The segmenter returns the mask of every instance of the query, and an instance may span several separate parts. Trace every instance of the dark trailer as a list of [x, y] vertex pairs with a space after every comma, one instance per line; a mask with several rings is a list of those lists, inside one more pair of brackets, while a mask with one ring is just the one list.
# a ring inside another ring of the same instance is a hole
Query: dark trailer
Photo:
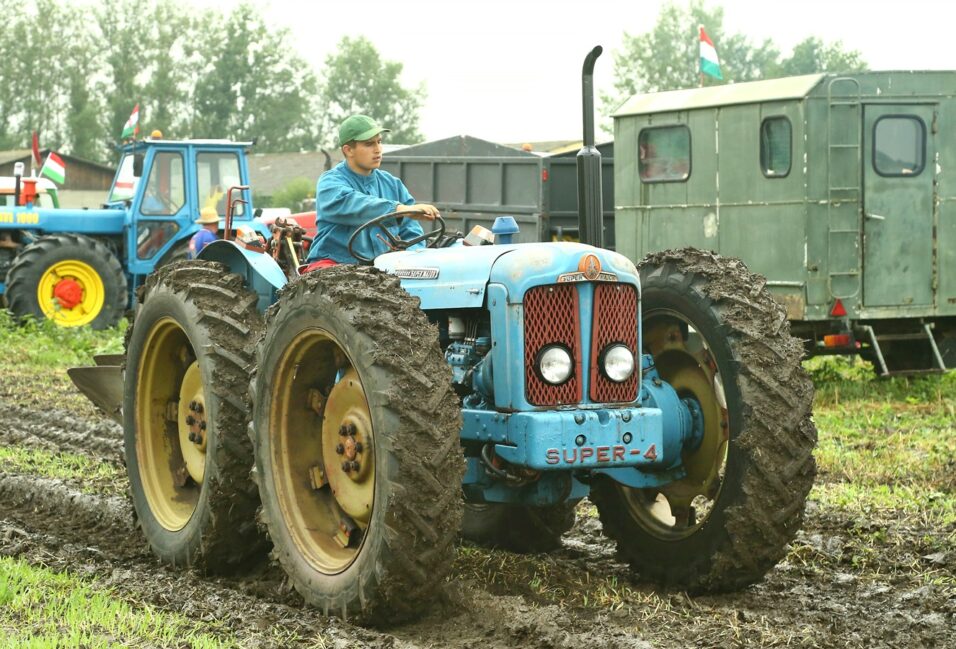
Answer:
[[[490, 229], [496, 217], [506, 215], [514, 217], [521, 229], [516, 241], [525, 242], [578, 239], [578, 222], [576, 154], [581, 144], [570, 147], [569, 151], [553, 154], [533, 153], [468, 136], [457, 136], [405, 148], [385, 154], [381, 168], [401, 178], [417, 201], [437, 205], [451, 228], [467, 233], [476, 224]], [[598, 145], [602, 160], [605, 247], [614, 249], [613, 143]]]

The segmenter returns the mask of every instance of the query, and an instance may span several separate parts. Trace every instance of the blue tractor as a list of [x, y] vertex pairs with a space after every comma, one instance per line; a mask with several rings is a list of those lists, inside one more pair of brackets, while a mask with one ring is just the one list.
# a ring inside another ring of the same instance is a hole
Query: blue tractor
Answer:
[[[135, 301], [135, 290], [155, 268], [186, 257], [189, 240], [199, 227], [194, 222], [203, 207], [214, 207], [225, 221], [227, 207], [235, 203], [234, 226], [247, 225], [267, 235], [269, 230], [253, 221], [245, 152], [250, 144], [221, 141], [176, 141], [153, 137], [124, 145], [115, 177], [102, 209], [47, 209], [30, 202], [28, 193], [17, 196], [13, 206], [0, 209], [0, 293], [14, 315], [49, 319], [60, 325], [105, 328], [115, 325]], [[228, 201], [223, 188], [241, 186], [236, 197], [242, 202]], [[24, 188], [30, 179], [23, 179]]]
[[[124, 425], [126, 460], [137, 518], [154, 553], [167, 563], [218, 573], [241, 570], [269, 549], [303, 599], [325, 612], [375, 625], [412, 618], [427, 610], [451, 570], [457, 537], [523, 552], [556, 548], [584, 497], [595, 503], [603, 529], [638, 574], [657, 583], [694, 592], [729, 591], [757, 581], [782, 558], [801, 521], [815, 473], [811, 382], [801, 366], [802, 345], [790, 336], [785, 311], [741, 262], [690, 249], [657, 253], [636, 265], [620, 254], [581, 243], [508, 243], [515, 229], [503, 219], [494, 245], [469, 245], [439, 228], [426, 235], [428, 248], [413, 249], [381, 228], [396, 250], [359, 265], [342, 265], [299, 276], [273, 259], [293, 241], [277, 235], [264, 253], [224, 241], [212, 242], [196, 260], [167, 265], [146, 278], [123, 363], [71, 370], [77, 385]], [[394, 214], [364, 224], [376, 230]], [[583, 172], [586, 191], [599, 179]]]

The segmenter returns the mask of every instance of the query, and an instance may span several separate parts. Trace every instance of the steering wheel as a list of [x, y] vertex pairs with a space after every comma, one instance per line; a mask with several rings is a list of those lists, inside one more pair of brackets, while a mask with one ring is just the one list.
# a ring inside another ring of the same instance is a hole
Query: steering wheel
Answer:
[[416, 214], [424, 214], [424, 210], [409, 210], [400, 212], [392, 212], [372, 219], [359, 226], [351, 236], [347, 245], [349, 253], [363, 264], [372, 264], [375, 260], [365, 257], [354, 250], [354, 245], [360, 233], [374, 227], [380, 230], [379, 238], [388, 246], [394, 250], [405, 250], [422, 241], [427, 241], [427, 247], [433, 247], [441, 239], [445, 232], [446, 224], [443, 218], [439, 215], [434, 218], [438, 226], [433, 230], [411, 239], [406, 240], [397, 238], [383, 223], [387, 220], [393, 218], [400, 218]]

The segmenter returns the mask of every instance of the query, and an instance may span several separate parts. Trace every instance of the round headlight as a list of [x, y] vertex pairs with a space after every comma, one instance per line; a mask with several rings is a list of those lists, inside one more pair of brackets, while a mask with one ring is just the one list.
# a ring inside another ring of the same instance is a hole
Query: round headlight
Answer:
[[538, 369], [541, 376], [545, 381], [553, 385], [558, 385], [563, 383], [569, 379], [573, 371], [573, 361], [569, 352], [564, 347], [556, 345], [551, 345], [543, 349], [538, 356]]
[[635, 367], [635, 356], [625, 345], [617, 344], [609, 347], [604, 351], [602, 360], [603, 370], [606, 376], [611, 380], [615, 382], [623, 382], [630, 378], [634, 371]]

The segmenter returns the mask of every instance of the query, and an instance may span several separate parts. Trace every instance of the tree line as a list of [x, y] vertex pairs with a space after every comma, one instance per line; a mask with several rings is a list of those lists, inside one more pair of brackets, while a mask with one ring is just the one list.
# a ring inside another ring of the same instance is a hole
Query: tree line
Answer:
[[603, 111], [608, 116], [633, 94], [697, 87], [702, 81], [698, 73], [699, 51], [698, 25], [703, 25], [713, 41], [719, 57], [723, 81], [704, 78], [704, 85], [724, 84], [823, 72], [845, 73], [863, 71], [868, 67], [859, 51], [845, 49], [841, 42], [827, 43], [816, 37], [809, 37], [799, 42], [788, 56], [784, 56], [770, 38], [754, 44], [746, 35], [734, 32], [724, 26], [724, 9], [719, 6], [708, 7], [702, 0], [693, 0], [687, 4], [668, 3], [662, 7], [654, 27], [647, 32], [636, 34], [625, 33], [622, 45], [614, 54], [614, 89], [601, 95]]
[[[178, 0], [133, 3], [128, 0], [104, 0], [90, 7], [51, 0], [36, 0], [32, 3], [5, 3], [4, 36], [0, 43], [0, 149], [27, 147], [32, 130], [40, 130], [42, 145], [91, 160], [112, 161], [123, 125], [137, 103], [140, 107], [140, 124], [147, 134], [157, 128], [169, 137], [255, 139], [261, 151], [309, 151], [334, 142], [335, 126], [352, 111], [365, 111], [393, 126], [393, 142], [421, 142], [417, 116], [425, 89], [405, 89], [399, 80], [403, 64], [382, 60], [373, 45], [362, 37], [343, 38], [320, 74], [290, 46], [290, 32], [270, 26], [256, 8], [242, 4], [228, 13], [197, 9]], [[342, 101], [347, 93], [367, 100]]]
[[[82, 158], [113, 162], [121, 129], [136, 103], [140, 105], [140, 124], [147, 133], [157, 128], [169, 137], [256, 140], [258, 150], [275, 152], [309, 150], [334, 145], [337, 125], [349, 114], [361, 111], [391, 126], [390, 142], [412, 144], [422, 141], [418, 116], [427, 91], [423, 85], [408, 89], [401, 84], [402, 63], [384, 60], [370, 41], [361, 36], [343, 37], [318, 71], [291, 47], [290, 31], [269, 25], [256, 8], [243, 4], [229, 12], [198, 10], [181, 0], [105, 0], [89, 6], [50, 0], [4, 4], [4, 36], [0, 41], [0, 149], [27, 147], [33, 129], [41, 132], [41, 144]], [[601, 95], [603, 112], [608, 115], [632, 94], [698, 86], [698, 24], [704, 24], [719, 53], [724, 83], [827, 71], [849, 72], [867, 69], [861, 54], [810, 36], [784, 57], [770, 39], [757, 43], [723, 26], [723, 8], [695, 0], [687, 4], [665, 4], [654, 27], [643, 34], [625, 34], [621, 48], [614, 52], [614, 89]]]

